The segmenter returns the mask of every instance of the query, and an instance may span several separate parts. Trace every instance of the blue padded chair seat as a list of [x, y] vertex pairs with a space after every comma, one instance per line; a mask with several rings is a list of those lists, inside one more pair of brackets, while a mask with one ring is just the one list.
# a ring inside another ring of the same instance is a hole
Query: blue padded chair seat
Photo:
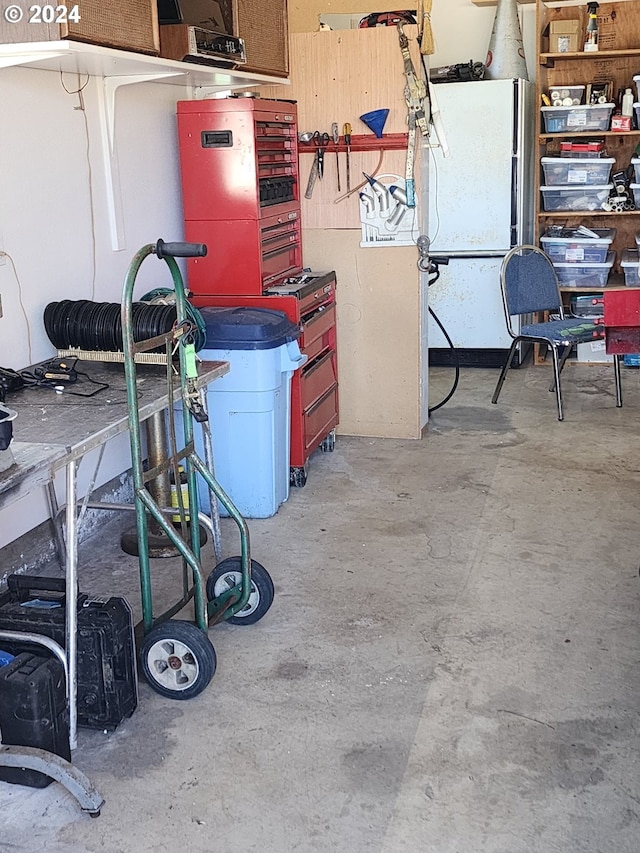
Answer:
[[[604, 327], [577, 317], [565, 317], [563, 313], [562, 298], [552, 261], [539, 247], [531, 245], [512, 247], [503, 260], [500, 273], [500, 282], [507, 329], [512, 341], [507, 357], [498, 379], [491, 403], [497, 403], [505, 379], [514, 357], [518, 343], [523, 340], [538, 343], [545, 342], [552, 353], [554, 380], [549, 390], [555, 390], [559, 422], [564, 419], [560, 377], [573, 344], [601, 341], [604, 337]], [[533, 313], [539, 314], [544, 311], [562, 318], [534, 324], [528, 323], [517, 330], [511, 318], [518, 316], [523, 320]], [[622, 400], [619, 357], [614, 355], [613, 359], [616, 393], [616, 407], [622, 406]]]
[[[580, 318], [573, 317], [560, 320], [556, 320], [521, 326], [520, 335], [537, 337], [558, 343], [572, 343], [577, 340], [588, 341], [604, 337], [604, 326], [582, 322]], [[564, 335], [560, 333], [567, 330], [574, 330], [571, 334]], [[580, 331], [576, 332], [580, 327], [585, 327]]]

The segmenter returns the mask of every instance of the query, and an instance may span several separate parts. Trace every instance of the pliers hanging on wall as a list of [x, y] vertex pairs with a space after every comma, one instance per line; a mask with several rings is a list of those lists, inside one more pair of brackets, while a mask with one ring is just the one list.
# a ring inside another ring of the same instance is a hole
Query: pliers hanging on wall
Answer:
[[316, 160], [317, 164], [318, 176], [321, 180], [323, 178], [324, 168], [324, 156], [330, 140], [330, 136], [327, 132], [321, 133], [317, 130], [313, 134], [312, 140], [317, 149]]

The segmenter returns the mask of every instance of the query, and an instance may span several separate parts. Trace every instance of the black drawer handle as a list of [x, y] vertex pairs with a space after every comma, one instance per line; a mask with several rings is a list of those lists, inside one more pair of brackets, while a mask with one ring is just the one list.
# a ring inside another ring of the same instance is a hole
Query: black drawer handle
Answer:
[[329, 350], [321, 354], [302, 368], [302, 373], [303, 377], [306, 377], [324, 365], [327, 361], [331, 359], [335, 352], [335, 350]]

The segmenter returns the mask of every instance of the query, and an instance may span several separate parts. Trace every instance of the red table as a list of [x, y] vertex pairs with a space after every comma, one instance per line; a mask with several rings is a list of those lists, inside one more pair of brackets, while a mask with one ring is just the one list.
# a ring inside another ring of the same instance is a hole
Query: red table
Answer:
[[604, 291], [604, 317], [606, 352], [615, 355], [640, 353], [640, 288], [623, 288]]

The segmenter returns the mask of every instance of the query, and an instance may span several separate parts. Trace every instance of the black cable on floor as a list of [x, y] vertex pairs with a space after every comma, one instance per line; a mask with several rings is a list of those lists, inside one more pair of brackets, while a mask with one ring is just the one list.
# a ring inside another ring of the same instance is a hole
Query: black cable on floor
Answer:
[[453, 396], [458, 386], [460, 374], [460, 366], [458, 353], [450, 337], [445, 328], [431, 307], [428, 308], [429, 312], [437, 324], [444, 336], [453, 354], [454, 358], [455, 374], [453, 383], [451, 388], [447, 395], [437, 404], [433, 407], [429, 407], [428, 411], [429, 415], [444, 406]]
[[[429, 239], [422, 236], [418, 238], [417, 245], [419, 253], [418, 269], [429, 275], [428, 284], [429, 288], [440, 278], [439, 264], [448, 264], [449, 258], [430, 257], [428, 253]], [[429, 306], [429, 312], [440, 329], [446, 340], [453, 354], [455, 370], [454, 380], [451, 388], [447, 395], [436, 405], [428, 408], [428, 414], [433, 413], [445, 405], [453, 396], [459, 383], [460, 371], [459, 355], [447, 331], [431, 307]]]

